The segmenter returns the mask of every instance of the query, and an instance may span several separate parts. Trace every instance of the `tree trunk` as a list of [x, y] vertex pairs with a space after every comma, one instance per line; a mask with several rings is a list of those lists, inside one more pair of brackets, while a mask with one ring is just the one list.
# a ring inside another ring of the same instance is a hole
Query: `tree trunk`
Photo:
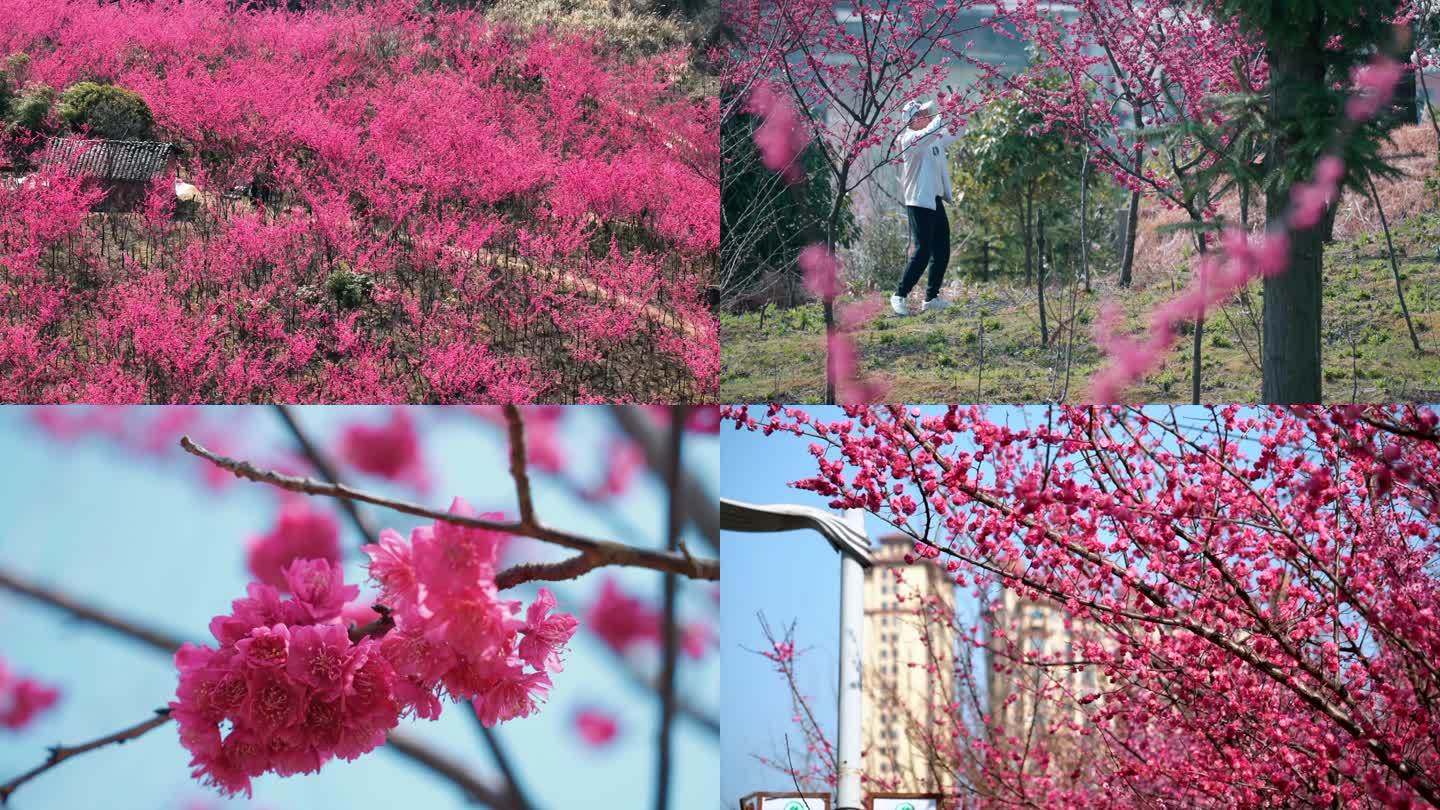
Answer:
[[1131, 193], [1126, 219], [1126, 231], [1123, 246], [1123, 251], [1119, 282], [1120, 287], [1128, 287], [1132, 284], [1135, 248], [1138, 232], [1138, 219], [1141, 196], [1140, 192], [1135, 191]]
[[1088, 143], [1083, 153], [1080, 177], [1080, 221], [1079, 228], [1080, 250], [1080, 263], [1085, 293], [1091, 292], [1091, 282], [1088, 258], [1088, 232], [1087, 228], [1088, 208], [1088, 177], [1090, 169], [1089, 148]]
[[[1138, 220], [1141, 195], [1139, 191], [1132, 191], [1126, 221], [1126, 229], [1119, 282], [1120, 287], [1129, 287], [1132, 282], [1136, 242], [1138, 234]], [[1138, 177], [1143, 173], [1143, 147], [1137, 146], [1133, 167], [1134, 174]], [[1143, 118], [1138, 108], [1133, 110], [1134, 123], [1137, 131], [1143, 126]]]
[[[1194, 331], [1192, 351], [1192, 404], [1201, 405], [1202, 346], [1205, 322], [1203, 314], [1196, 319]], [[1205, 234], [1199, 232], [1196, 236], [1196, 242], [1198, 253], [1196, 265], [1197, 269], [1205, 262], [1207, 247]]]
[[[826, 387], [825, 404], [836, 405], [836, 382], [831, 362], [830, 344], [835, 330], [834, 299], [828, 296], [823, 300], [823, 315], [826, 341], [825, 358], [825, 371]], [[848, 177], [849, 163], [843, 165], [836, 179], [836, 190], [830, 213], [827, 219], [824, 237], [826, 249], [833, 253], [838, 239], [838, 226], [845, 198], [845, 190]]]
[[[1321, 324], [1323, 283], [1323, 228], [1318, 226], [1292, 232], [1286, 271], [1265, 278], [1263, 293], [1262, 403], [1286, 405], [1322, 402]], [[1267, 192], [1266, 215], [1272, 231], [1285, 227], [1293, 176], [1300, 174], [1289, 164], [1309, 157], [1295, 155], [1297, 123], [1305, 114], [1293, 89], [1297, 85], [1319, 86], [1326, 81], [1322, 40], [1287, 49], [1271, 49], [1267, 55], [1271, 79], [1270, 116], [1278, 123], [1271, 140], [1266, 162], [1284, 178]], [[1318, 32], [1308, 38], [1320, 40]]]
[[1028, 286], [1033, 281], [1032, 220], [1032, 196], [1030, 190], [1027, 188], [1022, 204], [1022, 236], [1024, 240], [1025, 282]]
[[1415, 353], [1419, 356], [1422, 352], [1421, 346], [1406, 303], [1405, 296], [1387, 217], [1384, 211], [1373, 177], [1367, 177], [1372, 197], [1376, 205], [1385, 235], [1388, 255], [1399, 303]]
[[1036, 275], [1040, 325], [1042, 346], [1049, 346], [1049, 335], [1045, 299], [1046, 261], [1046, 243], [1044, 227], [1044, 217], [1042, 213], [1037, 222], [1037, 242], [1039, 262]]

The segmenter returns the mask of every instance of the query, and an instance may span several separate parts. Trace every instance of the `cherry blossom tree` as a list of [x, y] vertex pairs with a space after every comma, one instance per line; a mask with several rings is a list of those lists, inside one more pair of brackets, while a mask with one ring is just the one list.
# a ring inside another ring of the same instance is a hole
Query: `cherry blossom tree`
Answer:
[[[1440, 527], [1440, 416], [1434, 408], [1408, 406], [1151, 408], [913, 409], [900, 406], [849, 406], [843, 413], [734, 407], [725, 413], [738, 429], [809, 437], [817, 474], [792, 484], [828, 499], [833, 508], [864, 508], [915, 540], [913, 558], [941, 566], [960, 588], [971, 589], [978, 614], [959, 618], [916, 604], [914, 621], [954, 623], [961, 642], [909, 666], [953, 670], [962, 688], [930, 739], [954, 765], [961, 807], [1295, 806], [1396, 808], [1440, 805], [1435, 616], [1440, 600], [1436, 568]], [[1063, 619], [1067, 648], [1034, 650], [1003, 606], [1047, 606]], [[1012, 693], [999, 710], [980, 699], [973, 656], [993, 656], [986, 678]]]
[[[190, 409], [36, 409], [32, 425], [57, 442], [105, 440], [134, 460], [149, 459], [203, 483], [211, 498], [254, 487], [274, 495], [275, 523], [240, 549], [252, 580], [242, 593], [216, 595], [231, 605], [209, 620], [209, 640], [192, 642], [100, 606], [91, 596], [51, 588], [7, 567], [0, 571], [0, 590], [115, 633], [174, 659], [174, 699], [136, 724], [84, 743], [55, 746], [49, 757], [0, 785], [3, 800], [72, 758], [174, 725], [196, 780], [225, 794], [251, 793], [254, 778], [318, 773], [334, 758], [360, 760], [377, 748], [397, 752], [455, 786], [471, 801], [496, 808], [534, 807], [496, 730], [542, 711], [549, 694], [566, 692], [574, 737], [586, 746], [606, 747], [646, 722], [611, 693], [573, 699], [585, 686], [565, 679], [577, 633], [592, 636], [602, 658], [654, 699], [660, 718], [654, 746], [656, 808], [677, 806], [672, 785], [678, 756], [673, 740], [678, 723], [716, 736], [719, 723], [697, 701], [682, 667], [712, 656], [714, 601], [696, 585], [719, 579], [719, 564], [690, 541], [714, 550], [714, 508], [697, 477], [702, 465], [691, 455], [718, 427], [715, 409], [617, 409], [612, 413], [505, 406], [464, 411], [392, 412], [386, 420], [347, 417], [322, 435], [313, 430], [319, 414], [276, 407], [278, 445], [259, 442], [239, 423], [253, 415]], [[502, 509], [482, 512], [458, 496], [444, 509], [405, 498], [421, 482], [445, 483], [445, 450], [426, 438], [434, 426], [492, 434], [499, 444], [496, 470], [508, 470], [512, 492], [484, 496]], [[463, 761], [423, 740], [423, 722], [438, 719], [449, 702], [461, 705], [496, 762], [497, 778], [473, 773]], [[7, 672], [0, 680], [0, 718], [19, 729], [57, 701], [56, 689]], [[630, 492], [654, 486], [666, 508], [645, 528], [633, 523]], [[568, 518], [549, 518], [568, 501], [601, 520], [583, 532]], [[636, 594], [626, 569], [658, 574], [656, 594]], [[599, 595], [577, 604], [570, 582], [600, 577]], [[576, 447], [575, 418], [588, 419], [590, 448]], [[344, 566], [363, 562], [365, 597]], [[380, 478], [374, 490], [344, 483], [352, 475]]]
[[[768, 122], [755, 136], [770, 169], [784, 173], [792, 184], [801, 180], [797, 161], [806, 144], [813, 142], [820, 151], [832, 194], [829, 212], [811, 240], [833, 255], [848, 198], [898, 157], [899, 111], [911, 100], [935, 97], [955, 127], [978, 102], [946, 89], [951, 64], [966, 63], [964, 35], [981, 25], [999, 25], [994, 17], [982, 14], [973, 0], [953, 0], [940, 4], [910, 0], [861, 0], [840, 6], [823, 0], [742, 0], [724, 5], [734, 42], [726, 58], [724, 81]], [[848, 343], [840, 337], [834, 305], [839, 282], [808, 285], [823, 300], [828, 351], [844, 360]], [[827, 362], [827, 402], [835, 402], [837, 381], [842, 385], [847, 362]]]

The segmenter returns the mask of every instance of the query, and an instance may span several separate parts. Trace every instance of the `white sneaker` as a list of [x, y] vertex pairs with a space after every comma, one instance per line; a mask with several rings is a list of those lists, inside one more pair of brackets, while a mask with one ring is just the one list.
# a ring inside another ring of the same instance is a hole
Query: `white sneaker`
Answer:
[[938, 297], [931, 299], [924, 304], [924, 311], [939, 311], [945, 309], [950, 305], [948, 301]]
[[909, 315], [908, 309], [906, 303], [906, 299], [898, 295], [892, 295], [890, 301], [892, 309], [895, 315], [903, 317]]

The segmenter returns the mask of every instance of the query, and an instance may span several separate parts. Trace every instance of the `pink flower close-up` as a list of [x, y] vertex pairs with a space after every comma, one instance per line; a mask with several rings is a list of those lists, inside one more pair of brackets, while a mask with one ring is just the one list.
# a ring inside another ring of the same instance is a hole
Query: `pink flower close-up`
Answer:
[[614, 716], [602, 710], [591, 708], [585, 708], [576, 712], [574, 719], [575, 729], [586, 744], [595, 748], [605, 748], [616, 739], [620, 732], [619, 725]]

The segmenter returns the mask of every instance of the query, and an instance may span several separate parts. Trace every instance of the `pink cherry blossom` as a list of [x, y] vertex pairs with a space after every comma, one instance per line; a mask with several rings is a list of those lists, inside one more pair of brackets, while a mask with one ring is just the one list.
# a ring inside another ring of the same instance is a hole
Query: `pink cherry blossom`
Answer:
[[32, 723], [36, 717], [51, 709], [60, 699], [60, 691], [33, 678], [16, 675], [0, 659], [0, 727], [16, 731], [24, 729]]
[[540, 588], [535, 601], [527, 608], [526, 620], [518, 650], [520, 657], [537, 670], [561, 671], [564, 666], [559, 654], [576, 631], [579, 622], [573, 616], [566, 614], [546, 615], [557, 605], [553, 593], [547, 588]]
[[258, 581], [283, 589], [288, 587], [282, 570], [296, 559], [321, 559], [338, 562], [341, 557], [338, 526], [332, 513], [314, 508], [305, 500], [291, 500], [282, 507], [276, 526], [267, 533], [252, 540], [249, 545], [248, 564], [252, 576]]
[[410, 416], [405, 410], [396, 408], [391, 411], [389, 420], [384, 425], [374, 426], [363, 423], [355, 423], [346, 427], [341, 437], [340, 452], [349, 463], [360, 471], [408, 484], [423, 492], [429, 488], [420, 454], [420, 440]]
[[[1433, 567], [1440, 516], [1434, 496], [1440, 479], [1440, 415], [1424, 406], [1248, 407], [1057, 407], [995, 413], [979, 407], [852, 406], [826, 414], [776, 405], [727, 407], [724, 414], [740, 429], [806, 439], [815, 468], [791, 486], [819, 496], [830, 509], [864, 509], [916, 544], [907, 557], [968, 589], [969, 608], [931, 597], [904, 599], [905, 621], [939, 629], [955, 644], [932, 644], [906, 664], [912, 674], [956, 696], [926, 719], [903, 728], [940, 762], [965, 767], [976, 808], [1012, 807], [1016, 784], [1036, 806], [1126, 810], [1163, 804], [1181, 807], [1290, 805], [1374, 808], [1437, 803], [1440, 757], [1431, 698], [1440, 686], [1430, 662], [1439, 650], [1440, 585]], [[808, 697], [793, 691], [803, 745], [816, 756], [812, 767], [780, 765], [787, 775], [823, 783], [836, 773], [832, 744], [804, 708]], [[795, 653], [793, 631], [760, 652], [793, 684]], [[1058, 629], [1036, 634], [1035, 611]], [[869, 781], [888, 778], [867, 765]], [[902, 594], [907, 573], [893, 573]]]
[[655, 609], [643, 601], [625, 592], [615, 578], [607, 577], [603, 582], [599, 594], [590, 607], [585, 618], [585, 625], [613, 649], [623, 653], [636, 644], [658, 643], [660, 639], [660, 616]]
[[750, 96], [748, 107], [749, 111], [762, 117], [762, 123], [755, 129], [754, 140], [760, 150], [763, 162], [769, 170], [781, 173], [789, 183], [798, 182], [803, 173], [798, 161], [800, 155], [809, 142], [809, 136], [790, 97], [763, 82], [756, 85]]
[[619, 723], [612, 714], [596, 708], [582, 708], [574, 714], [574, 723], [581, 740], [591, 747], [598, 748], [606, 747], [615, 741], [619, 734]]

